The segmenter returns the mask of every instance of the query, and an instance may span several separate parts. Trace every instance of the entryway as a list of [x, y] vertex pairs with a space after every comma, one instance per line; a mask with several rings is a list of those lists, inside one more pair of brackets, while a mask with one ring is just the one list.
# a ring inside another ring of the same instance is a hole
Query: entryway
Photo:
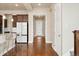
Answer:
[[34, 30], [33, 28], [34, 32], [34, 38], [33, 43], [36, 44], [40, 44], [44, 45], [45, 43], [45, 16], [33, 16], [33, 26]]

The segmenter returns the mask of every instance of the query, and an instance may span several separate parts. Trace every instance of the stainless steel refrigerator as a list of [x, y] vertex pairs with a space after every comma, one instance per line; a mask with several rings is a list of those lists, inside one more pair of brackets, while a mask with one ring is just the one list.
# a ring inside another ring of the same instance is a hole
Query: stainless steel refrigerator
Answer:
[[27, 43], [27, 22], [17, 22], [17, 40], [16, 38], [17, 43]]

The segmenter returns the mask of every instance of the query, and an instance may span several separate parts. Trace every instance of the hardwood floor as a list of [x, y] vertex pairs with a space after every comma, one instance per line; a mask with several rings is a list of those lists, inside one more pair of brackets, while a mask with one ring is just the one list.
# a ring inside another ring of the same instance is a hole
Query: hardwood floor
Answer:
[[[5, 54], [3, 55], [6, 56], [57, 56], [57, 54], [52, 48], [52, 44], [48, 43], [46, 45], [44, 38], [40, 39], [35, 38], [35, 42], [34, 40], [33, 44], [31, 43], [27, 45], [28, 44], [16, 44], [16, 47], [12, 49], [8, 52]], [[36, 41], [36, 39], [37, 39], [37, 40]]]
[[40, 47], [42, 46], [36, 46], [32, 44], [29, 44], [27, 47], [27, 44], [16, 44], [16, 47], [12, 49], [8, 52], [5, 54], [3, 55], [6, 56], [57, 56], [56, 52], [52, 49], [51, 44], [45, 44], [47, 45]]
[[33, 45], [34, 44], [36, 46], [41, 46], [42, 47], [43, 46], [44, 47], [46, 43], [45, 42], [45, 37], [43, 36], [38, 36], [34, 37]]

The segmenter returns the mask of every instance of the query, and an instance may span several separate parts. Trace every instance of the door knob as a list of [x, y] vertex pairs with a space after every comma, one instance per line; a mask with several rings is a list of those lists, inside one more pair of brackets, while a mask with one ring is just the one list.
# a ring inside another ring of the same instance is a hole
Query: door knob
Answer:
[[60, 37], [60, 34], [57, 36]]

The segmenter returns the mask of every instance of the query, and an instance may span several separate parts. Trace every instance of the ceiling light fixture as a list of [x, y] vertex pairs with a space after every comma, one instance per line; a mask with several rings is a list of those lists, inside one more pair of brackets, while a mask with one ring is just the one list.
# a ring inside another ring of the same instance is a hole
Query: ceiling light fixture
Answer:
[[7, 16], [3, 15], [3, 19], [6, 19], [6, 17]]
[[10, 20], [13, 22], [13, 19]]
[[39, 3], [38, 5], [40, 6], [42, 4]]
[[20, 6], [17, 4], [15, 4], [15, 6]]

